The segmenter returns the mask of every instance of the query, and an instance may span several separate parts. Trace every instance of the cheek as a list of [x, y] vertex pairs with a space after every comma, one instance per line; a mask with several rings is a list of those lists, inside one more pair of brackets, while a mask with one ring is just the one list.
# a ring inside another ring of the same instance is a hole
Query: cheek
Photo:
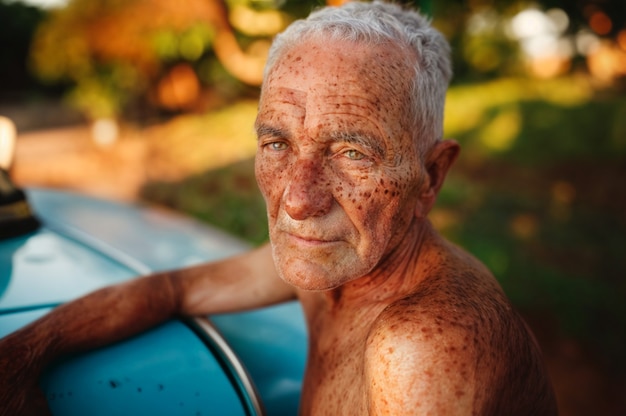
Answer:
[[396, 234], [407, 227], [411, 220], [414, 214], [414, 210], [416, 190], [411, 187], [409, 182], [396, 180], [388, 178], [386, 179], [379, 179], [377, 186], [372, 191], [367, 203], [362, 205], [368, 208], [361, 211], [364, 227], [372, 231], [374, 239], [380, 238], [384, 239], [389, 238], [389, 234]]
[[255, 162], [255, 174], [258, 186], [266, 202], [268, 213], [271, 211], [270, 207], [272, 207], [280, 196], [285, 173], [284, 170], [278, 169], [265, 161], [259, 156], [257, 155]]

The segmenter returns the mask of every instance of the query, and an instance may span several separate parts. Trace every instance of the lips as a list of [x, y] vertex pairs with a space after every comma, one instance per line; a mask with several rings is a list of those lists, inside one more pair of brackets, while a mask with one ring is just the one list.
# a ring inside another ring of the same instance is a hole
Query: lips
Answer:
[[278, 230], [282, 233], [288, 236], [289, 238], [305, 244], [310, 244], [314, 245], [332, 243], [338, 242], [340, 240], [337, 238], [333, 238], [323, 237], [311, 235], [305, 235], [298, 233], [282, 230]]

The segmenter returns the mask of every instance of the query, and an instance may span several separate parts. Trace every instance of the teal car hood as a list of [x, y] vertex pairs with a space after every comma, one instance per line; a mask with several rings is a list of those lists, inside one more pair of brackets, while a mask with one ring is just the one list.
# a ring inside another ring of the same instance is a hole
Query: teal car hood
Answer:
[[0, 265], [0, 315], [15, 312], [53, 306], [75, 298], [100, 287], [127, 279], [137, 274], [135, 270], [67, 237], [54, 232], [47, 228], [42, 228], [34, 234], [4, 242], [0, 255]]

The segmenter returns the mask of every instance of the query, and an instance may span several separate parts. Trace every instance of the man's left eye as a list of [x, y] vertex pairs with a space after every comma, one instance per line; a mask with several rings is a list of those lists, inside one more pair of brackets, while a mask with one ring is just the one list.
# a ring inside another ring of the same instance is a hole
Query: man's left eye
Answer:
[[279, 142], [275, 142], [269, 143], [269, 147], [270, 146], [272, 150], [281, 151], [286, 149], [287, 148], [287, 144], [283, 142], [277, 141]]
[[354, 149], [348, 149], [350, 150], [346, 150], [344, 153], [345, 156], [352, 160], [361, 160], [365, 158], [365, 155], [362, 153]]

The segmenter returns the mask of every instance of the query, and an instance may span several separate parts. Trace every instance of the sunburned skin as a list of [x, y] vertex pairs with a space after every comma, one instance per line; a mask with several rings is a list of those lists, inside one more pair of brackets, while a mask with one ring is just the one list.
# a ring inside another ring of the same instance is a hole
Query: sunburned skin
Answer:
[[502, 415], [556, 414], [554, 400], [538, 349], [522, 320], [514, 313], [494, 278], [477, 260], [437, 235], [426, 218], [447, 172], [459, 150], [453, 141], [437, 141], [421, 163], [405, 111], [406, 83], [412, 70], [405, 61], [407, 55], [396, 45], [362, 45], [346, 42], [319, 42], [311, 38], [285, 53], [265, 81], [256, 126], [258, 137], [256, 177], [266, 201], [274, 262], [281, 278], [296, 287], [309, 325], [310, 348], [301, 404], [302, 415], [346, 415], [457, 414]]

